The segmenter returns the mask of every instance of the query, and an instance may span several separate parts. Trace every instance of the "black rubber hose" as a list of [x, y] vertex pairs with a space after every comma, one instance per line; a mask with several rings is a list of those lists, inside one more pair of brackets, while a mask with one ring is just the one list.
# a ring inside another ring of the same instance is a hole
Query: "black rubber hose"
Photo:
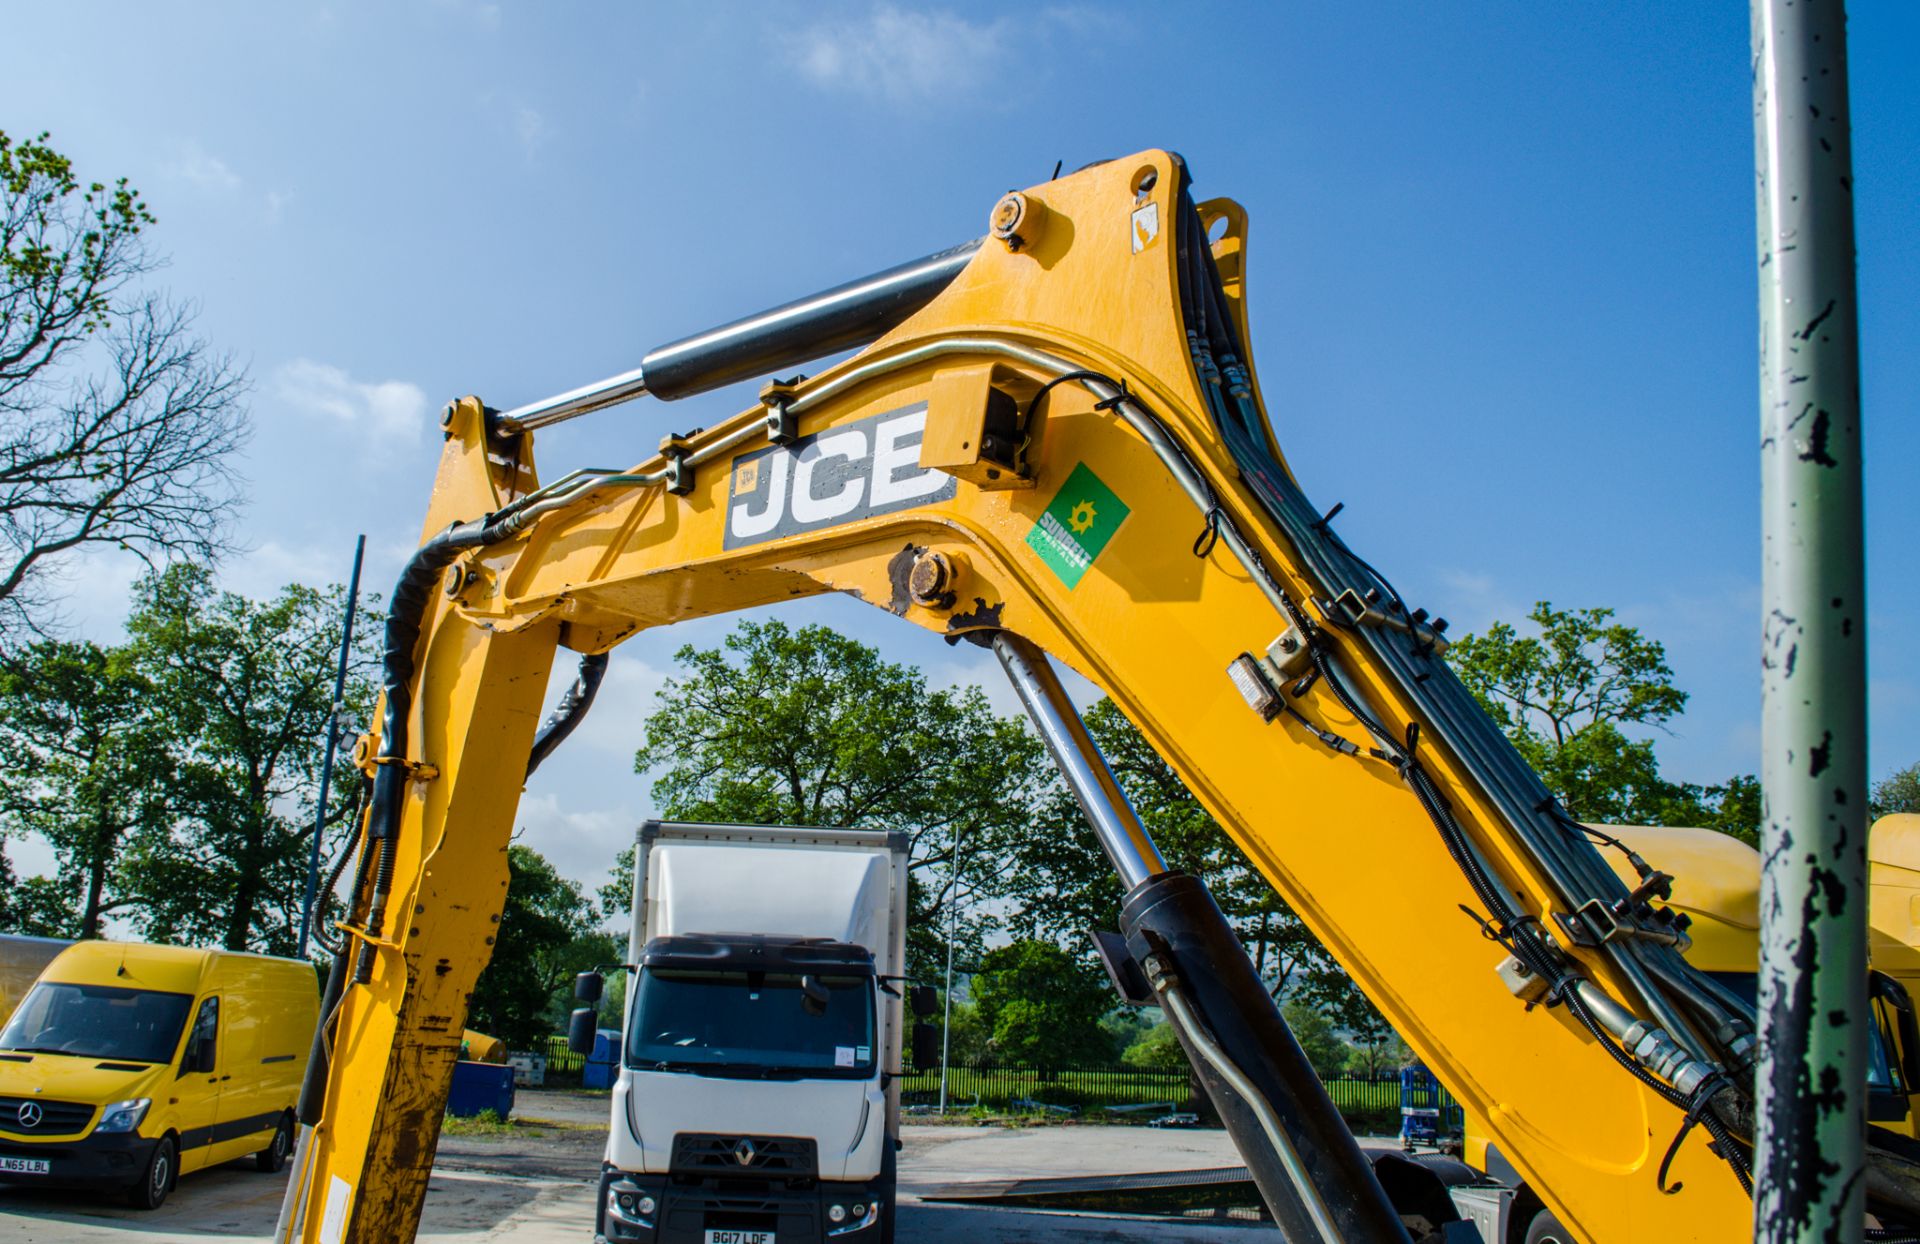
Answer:
[[586, 716], [594, 701], [608, 666], [609, 654], [603, 652], [582, 656], [576, 679], [538, 731], [529, 756], [526, 774], [529, 778], [549, 754], [560, 746]]
[[[390, 841], [398, 832], [408, 776], [405, 765], [417, 648], [432, 593], [446, 567], [463, 552], [489, 543], [501, 533], [485, 519], [453, 524], [418, 548], [403, 570], [395, 587], [385, 625], [382, 667], [385, 704], [381, 728], [382, 747], [375, 776], [367, 832], [369, 850], [375, 852], [373, 886], [364, 930], [371, 938], [381, 936], [395, 865]], [[362, 941], [353, 976], [354, 983], [366, 983], [371, 977], [373, 946]]]

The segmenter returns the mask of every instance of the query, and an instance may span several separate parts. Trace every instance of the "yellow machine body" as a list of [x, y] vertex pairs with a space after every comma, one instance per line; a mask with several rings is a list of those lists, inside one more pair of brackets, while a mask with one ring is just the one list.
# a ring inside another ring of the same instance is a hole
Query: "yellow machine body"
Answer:
[[[1208, 520], [1147, 436], [1077, 383], [1060, 383], [1033, 407], [1040, 386], [1082, 368], [1125, 380], [1293, 601], [1315, 593], [1295, 549], [1250, 492], [1208, 416], [1180, 322], [1173, 223], [1182, 171], [1169, 153], [1149, 150], [1025, 191], [1040, 227], [1016, 249], [989, 239], [940, 296], [862, 352], [795, 387], [788, 409], [811, 455], [867, 464], [823, 491], [814, 475], [793, 524], [766, 527], [770, 488], [794, 489], [801, 458], [768, 441], [764, 406], [670, 442], [664, 454], [529, 521], [517, 535], [460, 558], [431, 605], [416, 652], [404, 815], [392, 844], [394, 887], [385, 928], [347, 930], [372, 951], [371, 979], [348, 987], [339, 1006], [323, 1111], [303, 1150], [290, 1235], [329, 1244], [410, 1239], [425, 1190], [470, 990], [490, 951], [507, 884], [506, 847], [555, 651], [602, 652], [646, 629], [827, 592], [844, 593], [944, 638], [1011, 629], [1085, 676], [1117, 703], [1566, 1225], [1588, 1241], [1735, 1241], [1751, 1236], [1751, 1200], [1696, 1133], [1673, 1163], [1680, 1193], [1661, 1195], [1653, 1173], [1682, 1113], [1621, 1072], [1565, 1009], [1523, 1005], [1495, 971], [1506, 953], [1460, 910], [1476, 898], [1393, 765], [1328, 750], [1294, 720], [1253, 713], [1224, 671], [1243, 652], [1263, 653], [1289, 622], [1237, 560], [1200, 539]], [[538, 488], [529, 435], [489, 427], [482, 402], [469, 397], [448, 408], [445, 446], [422, 537], [499, 510]], [[1544, 922], [1564, 903], [1445, 741], [1431, 735], [1421, 754], [1465, 832], [1499, 878]], [[1198, 209], [1219, 230], [1212, 252], [1244, 341], [1244, 212], [1219, 199]], [[1032, 411], [1020, 434], [1024, 473], [987, 459], [978, 434], [992, 390]], [[1355, 691], [1385, 721], [1418, 720], [1400, 684], [1343, 648]], [[1361, 725], [1328, 696], [1296, 701], [1316, 728], [1361, 740]], [[1633, 989], [1606, 958], [1573, 950], [1592, 980], [1620, 997]], [[913, 570], [939, 554], [946, 591], [915, 594]], [[1106, 537], [1090, 557], [1057, 537], [1060, 523]], [[925, 418], [918, 450], [888, 420]], [[678, 464], [680, 493], [660, 476]]]

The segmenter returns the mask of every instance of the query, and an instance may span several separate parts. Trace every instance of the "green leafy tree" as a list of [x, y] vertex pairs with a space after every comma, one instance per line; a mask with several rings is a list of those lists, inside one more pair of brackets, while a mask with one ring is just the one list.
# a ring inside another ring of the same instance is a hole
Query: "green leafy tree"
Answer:
[[969, 986], [974, 1009], [993, 1057], [1003, 1063], [1054, 1069], [1078, 1063], [1104, 1063], [1114, 1056], [1113, 1040], [1100, 1023], [1114, 1001], [1105, 977], [1050, 941], [1026, 938], [987, 952]]
[[1872, 787], [1869, 804], [1871, 818], [1897, 813], [1920, 813], [1920, 762], [1896, 772]]
[[[1201, 876], [1269, 987], [1278, 995], [1297, 982], [1338, 972], [1312, 935], [1154, 749], [1111, 700], [1102, 699], [1085, 714], [1086, 725], [1169, 866]], [[1116, 928], [1123, 891], [1112, 866], [1098, 846], [1071, 792], [1056, 783], [1038, 806], [1037, 831], [1009, 839], [1005, 888], [1021, 905], [1007, 920], [1015, 935], [1047, 937], [1084, 953], [1088, 928]]]
[[552, 1015], [563, 986], [569, 986], [574, 974], [606, 961], [611, 939], [595, 932], [593, 906], [578, 884], [560, 875], [540, 853], [519, 843], [508, 847], [509, 886], [492, 956], [471, 994], [468, 1026], [502, 1038], [514, 1049], [535, 1049], [543, 1037], [553, 1031]]
[[1315, 1071], [1324, 1079], [1339, 1076], [1347, 1070], [1352, 1051], [1341, 1035], [1335, 1023], [1322, 1008], [1301, 1000], [1291, 999], [1282, 1005], [1282, 1015]]
[[1160, 1021], [1147, 1029], [1134, 1041], [1126, 1047], [1122, 1055], [1123, 1062], [1143, 1069], [1165, 1071], [1189, 1071], [1189, 1063], [1172, 1025]]
[[[150, 684], [165, 722], [173, 761], [174, 825], [166, 838], [147, 841], [128, 858], [129, 883], [145, 897], [138, 923], [155, 939], [288, 954], [295, 949], [324, 743], [336, 720], [331, 705], [345, 592], [290, 586], [265, 603], [215, 589], [209, 570], [180, 564], [141, 580], [128, 626], [134, 663]], [[343, 712], [347, 720], [366, 720], [374, 694], [365, 673], [374, 665], [377, 618], [363, 615]], [[335, 782], [327, 826], [345, 838], [357, 783]]]
[[193, 334], [191, 312], [141, 284], [160, 263], [143, 236], [155, 218], [124, 178], [110, 185], [78, 178], [70, 160], [39, 137], [18, 142], [0, 131], [0, 635], [40, 629], [55, 601], [49, 572], [76, 553], [99, 545], [131, 551], [151, 563], [180, 557], [208, 560], [224, 551], [239, 492], [230, 460], [245, 441], [244, 372]]
[[9, 758], [0, 772], [0, 833], [16, 836], [38, 834], [53, 848], [59, 865], [55, 876], [28, 880], [29, 894], [18, 896], [19, 918], [48, 934], [82, 938], [101, 937], [106, 917], [143, 901], [125, 875], [123, 851], [137, 835], [164, 837], [168, 826], [171, 764], [154, 689], [125, 648], [107, 649], [93, 643], [50, 641], [33, 642], [0, 661], [0, 754]]
[[1510, 623], [1496, 622], [1483, 634], [1463, 637], [1447, 651], [1455, 671], [1571, 815], [1588, 823], [1698, 825], [1719, 829], [1751, 842], [1758, 837], [1758, 796], [1756, 780], [1742, 774], [1721, 785], [1699, 786], [1663, 778], [1651, 740], [1630, 738], [1628, 728], [1663, 730], [1684, 710], [1688, 695], [1676, 687], [1662, 646], [1602, 608], [1558, 610], [1543, 600], [1527, 616], [1539, 634], [1524, 635]]
[[[682, 672], [665, 683], [636, 759], [637, 772], [657, 774], [652, 793], [662, 815], [674, 819], [878, 828], [904, 832], [910, 843], [910, 973], [933, 980], [943, 971], [948, 905], [957, 900], [970, 909], [955, 935], [964, 961], [972, 961], [990, 923], [979, 901], [995, 892], [1005, 840], [1029, 831], [1031, 799], [1043, 773], [1040, 747], [1019, 721], [996, 717], [979, 688], [933, 690], [920, 670], [883, 660], [876, 650], [819, 625], [792, 629], [782, 623], [745, 621], [715, 649], [682, 648], [675, 656]], [[622, 854], [600, 899], [609, 917], [629, 909], [632, 850]]]
[[58, 937], [67, 936], [72, 926], [74, 911], [72, 896], [58, 878], [38, 877], [20, 878], [16, 876], [12, 861], [0, 850], [0, 932], [37, 936]]

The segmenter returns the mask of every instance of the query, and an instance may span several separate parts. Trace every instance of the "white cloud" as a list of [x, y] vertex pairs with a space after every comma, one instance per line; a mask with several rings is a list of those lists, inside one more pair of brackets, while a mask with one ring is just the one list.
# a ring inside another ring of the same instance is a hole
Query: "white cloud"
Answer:
[[883, 2], [859, 19], [818, 22], [788, 37], [796, 64], [804, 77], [818, 85], [898, 101], [946, 97], [971, 93], [1005, 54], [1014, 28], [1005, 18], [981, 24], [949, 12], [907, 11]]
[[311, 547], [292, 547], [273, 540], [268, 540], [221, 563], [220, 583], [222, 588], [258, 600], [270, 600], [289, 584], [300, 584], [317, 588], [334, 583], [345, 583], [351, 570], [351, 546], [319, 548]]
[[267, 219], [271, 223], [278, 223], [286, 207], [296, 197], [292, 191], [268, 190], [263, 197]]
[[433, 0], [433, 6], [442, 11], [471, 22], [479, 29], [490, 32], [499, 29], [502, 12], [499, 4], [490, 2], [474, 3], [469, 0]]
[[975, 21], [952, 11], [907, 9], [882, 1], [859, 17], [820, 20], [779, 37], [802, 76], [816, 85], [896, 102], [955, 99], [979, 94], [995, 71], [1011, 63], [1022, 50], [1031, 53], [1058, 38], [1081, 44], [1110, 43], [1131, 33], [1126, 22], [1095, 6], [1068, 5], [1023, 12], [1019, 19]]
[[610, 807], [582, 807], [553, 791], [529, 792], [521, 798], [515, 822], [517, 842], [543, 854], [560, 874], [578, 883], [590, 898], [607, 881], [615, 857], [632, 842], [644, 815], [623, 803]]
[[522, 105], [516, 109], [513, 124], [514, 133], [527, 155], [532, 156], [544, 142], [549, 132], [543, 114], [530, 106]]
[[[615, 649], [590, 713], [567, 742], [568, 751], [590, 750], [617, 756], [629, 767], [642, 741], [642, 727], [646, 717], [654, 711], [666, 673], [636, 656], [629, 656]], [[572, 653], [564, 650], [558, 654], [549, 687], [546, 709], [549, 713], [576, 677], [577, 663]]]
[[234, 191], [243, 184], [243, 179], [222, 160], [201, 148], [197, 143], [188, 142], [181, 150], [180, 154], [167, 164], [165, 171], [170, 175], [206, 191], [221, 193]]
[[273, 386], [276, 397], [290, 407], [306, 415], [329, 418], [345, 424], [362, 426], [371, 432], [417, 443], [426, 424], [428, 401], [422, 388], [408, 381], [390, 380], [368, 383], [355, 380], [342, 368], [302, 358], [283, 364], [275, 373]]

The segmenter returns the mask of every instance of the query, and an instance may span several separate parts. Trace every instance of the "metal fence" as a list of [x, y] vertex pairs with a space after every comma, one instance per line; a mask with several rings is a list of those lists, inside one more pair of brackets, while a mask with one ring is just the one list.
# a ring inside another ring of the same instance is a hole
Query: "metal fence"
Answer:
[[547, 1036], [543, 1052], [547, 1059], [547, 1075], [552, 1076], [557, 1075], [563, 1078], [579, 1079], [586, 1060], [585, 1056], [572, 1052], [566, 1036], [557, 1034]]
[[[1148, 1121], [1168, 1114], [1197, 1112], [1200, 1103], [1188, 1072], [1149, 1069], [1115, 1063], [1051, 1069], [1011, 1066], [954, 1066], [948, 1070], [948, 1111], [1046, 1115], [1108, 1121]], [[1397, 1075], [1380, 1078], [1337, 1077], [1323, 1081], [1336, 1107], [1356, 1134], [1397, 1135], [1400, 1127], [1401, 1088]], [[937, 1069], [907, 1073], [901, 1083], [903, 1108], [921, 1115], [938, 1110], [941, 1074]], [[549, 1079], [578, 1083], [585, 1059], [568, 1048], [565, 1036], [549, 1036], [544, 1049]], [[1459, 1107], [1452, 1097], [1441, 1090], [1442, 1130], [1459, 1131]]]

